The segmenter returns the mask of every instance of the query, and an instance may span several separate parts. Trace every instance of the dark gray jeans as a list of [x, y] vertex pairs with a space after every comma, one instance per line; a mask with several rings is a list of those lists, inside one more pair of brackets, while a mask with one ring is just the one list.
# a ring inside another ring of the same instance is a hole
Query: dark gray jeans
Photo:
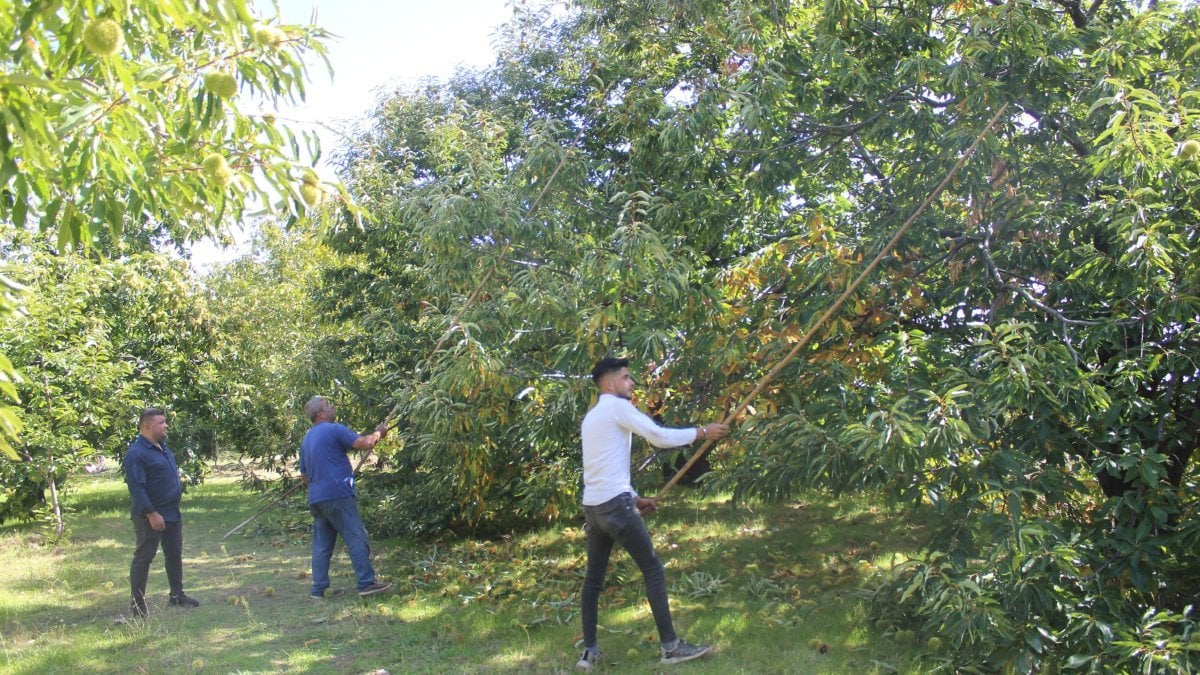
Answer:
[[182, 550], [183, 537], [182, 532], [182, 521], [166, 522], [166, 529], [160, 532], [153, 530], [145, 517], [132, 518], [136, 535], [136, 544], [130, 570], [131, 597], [134, 603], [144, 606], [146, 588], [150, 566], [160, 545], [163, 551], [166, 571], [171, 595], [178, 596], [183, 594]]
[[650, 535], [641, 516], [637, 511], [631, 494], [625, 493], [597, 506], [584, 506], [586, 525], [588, 558], [581, 598], [581, 612], [585, 648], [597, 648], [597, 620], [599, 595], [603, 588], [607, 568], [614, 542], [619, 543], [626, 550], [642, 572], [647, 596], [659, 634], [660, 644], [667, 646], [674, 644], [676, 637], [671, 618], [665, 581], [664, 567], [655, 553]]

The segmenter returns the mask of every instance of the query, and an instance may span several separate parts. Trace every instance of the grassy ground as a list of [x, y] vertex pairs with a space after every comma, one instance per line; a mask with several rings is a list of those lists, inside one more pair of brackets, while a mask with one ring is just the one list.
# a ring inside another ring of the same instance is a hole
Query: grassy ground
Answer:
[[[579, 637], [578, 596], [585, 561], [582, 529], [569, 524], [497, 541], [375, 542], [376, 567], [382, 578], [396, 582], [395, 592], [365, 601], [356, 597], [349, 562], [340, 548], [334, 560], [334, 586], [348, 590], [348, 596], [319, 602], [308, 598], [309, 534], [271, 525], [296, 520], [295, 513], [272, 512], [263, 529], [219, 543], [219, 537], [262, 505], [229, 477], [218, 477], [185, 496], [185, 575], [187, 592], [203, 602], [199, 609], [168, 608], [160, 555], [153, 566], [148, 591], [151, 614], [146, 620], [126, 620], [132, 534], [124, 485], [111, 474], [75, 479], [71, 539], [46, 545], [34, 526], [0, 527], [0, 671], [15, 673], [89, 672], [206, 673], [255, 672], [566, 672], [573, 667]], [[833, 501], [815, 497], [792, 505], [736, 510], [725, 500], [687, 498], [679, 490], [649, 524], [667, 574], [677, 629], [687, 640], [715, 642], [720, 652], [704, 660], [670, 668], [658, 666], [655, 630], [637, 570], [624, 552], [615, 553], [600, 609], [601, 645], [608, 659], [602, 671], [642, 673], [670, 670], [692, 673], [815, 673], [924, 672], [934, 663], [870, 629], [857, 588], [872, 570], [912, 551], [918, 540], [909, 516], [872, 508], [865, 499]]]

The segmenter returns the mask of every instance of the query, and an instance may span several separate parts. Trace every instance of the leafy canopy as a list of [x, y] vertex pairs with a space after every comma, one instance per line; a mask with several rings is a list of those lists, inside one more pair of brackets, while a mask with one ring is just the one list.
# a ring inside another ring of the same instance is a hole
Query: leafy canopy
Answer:
[[[0, 57], [0, 186], [0, 220], [19, 229], [38, 229], [56, 233], [60, 250], [75, 244], [110, 245], [114, 254], [123, 242], [165, 241], [178, 244], [221, 233], [248, 210], [267, 206], [295, 216], [303, 212], [302, 143], [313, 157], [319, 152], [314, 134], [296, 135], [273, 115], [273, 106], [302, 99], [310, 59], [324, 57], [326, 32], [314, 26], [287, 26], [259, 16], [245, 0], [162, 1], [132, 0], [24, 3], [0, 0], [0, 32], [9, 46]], [[13, 407], [16, 375], [8, 358], [0, 355], [0, 450], [15, 458], [10, 445], [21, 425]], [[20, 305], [18, 285], [0, 277], [0, 315], [11, 312]]]
[[[371, 127], [343, 157], [347, 183], [373, 217], [373, 225], [346, 242], [354, 252], [398, 251], [352, 287], [386, 332], [386, 317], [407, 316], [405, 350], [393, 354], [412, 472], [396, 486], [430, 482], [458, 502], [460, 526], [488, 529], [562, 513], [576, 499], [577, 424], [594, 393], [584, 376], [595, 358], [614, 351], [635, 357], [643, 384], [639, 402], [671, 425], [713, 418], [753, 386], [912, 211], [1001, 104], [1011, 111], [874, 279], [739, 421], [734, 441], [718, 451], [715, 481], [742, 498], [785, 498], [806, 487], [880, 491], [897, 502], [934, 507], [947, 522], [928, 560], [915, 562], [880, 587], [875, 617], [882, 628], [907, 626], [956, 645], [946, 667], [1034, 670], [1049, 666], [1194, 670], [1194, 654], [1181, 641], [1196, 628], [1189, 604], [1200, 537], [1193, 497], [1200, 389], [1196, 371], [1198, 163], [1182, 149], [1200, 136], [1197, 9], [1191, 5], [1052, 2], [578, 2], [564, 12], [529, 11], [507, 28], [496, 67], [380, 101]], [[387, 280], [401, 277], [413, 284], [400, 294]]]

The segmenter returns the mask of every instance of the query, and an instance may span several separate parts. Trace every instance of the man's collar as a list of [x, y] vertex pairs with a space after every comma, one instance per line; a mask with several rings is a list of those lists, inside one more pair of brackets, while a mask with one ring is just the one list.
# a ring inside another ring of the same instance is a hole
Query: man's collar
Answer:
[[149, 439], [139, 432], [139, 437], [152, 447], [160, 451], [164, 451], [165, 450], [164, 446], [160, 443], [155, 443]]

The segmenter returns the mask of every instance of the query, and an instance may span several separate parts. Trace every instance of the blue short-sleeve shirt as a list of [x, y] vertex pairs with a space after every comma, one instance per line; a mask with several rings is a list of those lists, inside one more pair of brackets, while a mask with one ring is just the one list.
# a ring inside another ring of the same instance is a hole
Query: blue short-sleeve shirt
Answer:
[[300, 446], [300, 471], [308, 477], [308, 505], [347, 497], [354, 498], [353, 471], [348, 454], [359, 435], [343, 425], [335, 422], [321, 422], [316, 424], [307, 432]]

